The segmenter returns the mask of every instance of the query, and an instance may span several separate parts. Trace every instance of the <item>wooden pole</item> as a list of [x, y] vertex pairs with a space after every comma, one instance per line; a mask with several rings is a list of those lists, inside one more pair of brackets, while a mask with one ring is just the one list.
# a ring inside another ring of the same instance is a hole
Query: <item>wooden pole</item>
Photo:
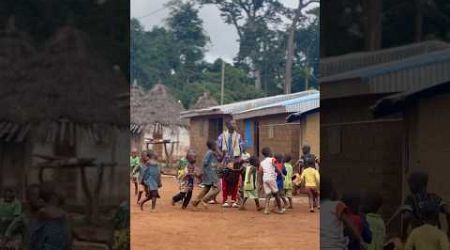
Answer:
[[223, 105], [224, 99], [224, 88], [225, 72], [225, 63], [223, 59], [222, 60], [222, 65], [221, 82], [221, 95], [220, 104]]

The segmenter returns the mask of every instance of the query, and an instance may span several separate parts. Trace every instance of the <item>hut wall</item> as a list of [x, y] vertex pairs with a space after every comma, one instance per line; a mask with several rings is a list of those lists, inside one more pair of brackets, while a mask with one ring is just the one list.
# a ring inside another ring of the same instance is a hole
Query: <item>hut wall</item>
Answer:
[[419, 170], [429, 172], [429, 190], [442, 196], [446, 201], [450, 201], [450, 191], [448, 188], [448, 176], [444, 174], [448, 171], [447, 164], [441, 164], [450, 162], [450, 148], [449, 144], [450, 138], [450, 112], [432, 112], [447, 110], [450, 105], [450, 93], [444, 94], [422, 99], [415, 105], [408, 108], [405, 119], [406, 125], [409, 131], [408, 145], [409, 153], [408, 169], [408, 173]]
[[[321, 126], [320, 130], [321, 168], [326, 170], [321, 174], [332, 179], [337, 191], [341, 193], [348, 191], [353, 191], [356, 185], [358, 189], [379, 192], [386, 198], [384, 205], [381, 209], [381, 213], [387, 219], [391, 216], [401, 203], [402, 199], [402, 182], [403, 142], [404, 141], [402, 119], [374, 120], [369, 108], [379, 96], [358, 96], [351, 98], [321, 100]], [[398, 227], [390, 229], [397, 231]]]
[[[194, 117], [190, 119], [190, 128], [189, 132], [190, 144], [190, 148], [195, 149], [199, 158], [197, 159], [201, 159], [205, 155], [207, 151], [206, 144], [209, 139], [217, 140], [218, 136], [222, 133], [223, 128], [225, 128], [224, 122], [231, 117], [229, 116], [202, 116], [200, 117]], [[223, 123], [219, 124], [221, 120]]]
[[[0, 144], [0, 189], [5, 185], [11, 185], [17, 189], [17, 191], [22, 190], [25, 184], [25, 181], [23, 177], [23, 174], [25, 170], [25, 166], [27, 163], [25, 158], [26, 152], [26, 143], [10, 143], [1, 141]], [[20, 195], [23, 192], [19, 192]]]
[[316, 112], [306, 116], [300, 123], [301, 133], [299, 137], [300, 145], [300, 151], [301, 153], [301, 148], [306, 144], [310, 146], [311, 148], [311, 153], [315, 154], [316, 156], [320, 156], [320, 112]]
[[265, 147], [270, 147], [274, 153], [291, 154], [293, 162], [297, 161], [300, 153], [300, 142], [298, 138], [300, 138], [300, 127], [296, 124], [286, 124], [286, 118], [287, 114], [283, 113], [278, 115], [266, 116], [257, 118], [259, 125], [259, 146], [260, 150]]

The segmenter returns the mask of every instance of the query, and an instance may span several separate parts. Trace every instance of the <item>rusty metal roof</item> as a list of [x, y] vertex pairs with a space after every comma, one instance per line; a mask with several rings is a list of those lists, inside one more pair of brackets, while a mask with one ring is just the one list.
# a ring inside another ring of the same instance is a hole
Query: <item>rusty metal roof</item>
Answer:
[[219, 114], [226, 114], [231, 115], [248, 110], [257, 108], [272, 104], [281, 102], [309, 95], [318, 91], [314, 90], [310, 90], [284, 95], [279, 95], [261, 98], [250, 100], [221, 105], [211, 107], [202, 109], [198, 109], [185, 111], [180, 113], [182, 118], [190, 118], [195, 117], [212, 115]]

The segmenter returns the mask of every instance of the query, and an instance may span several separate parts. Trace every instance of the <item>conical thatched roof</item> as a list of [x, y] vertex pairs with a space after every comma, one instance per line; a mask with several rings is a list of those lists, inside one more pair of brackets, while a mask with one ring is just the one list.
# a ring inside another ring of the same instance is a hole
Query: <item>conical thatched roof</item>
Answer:
[[73, 122], [85, 124], [91, 124], [96, 123], [122, 125], [126, 126], [128, 119], [127, 115], [121, 112], [115, 104], [117, 96], [127, 91], [128, 85], [124, 77], [97, 56], [89, 46], [89, 41], [84, 33], [72, 27], [64, 27], [50, 40], [43, 52], [28, 60], [19, 76], [20, 84], [15, 84], [14, 88], [0, 101], [3, 105], [11, 108], [0, 110], [0, 120], [8, 120], [19, 123], [39, 122], [43, 120], [57, 120], [61, 118], [65, 118]]
[[[131, 91], [131, 124], [140, 127], [148, 127], [157, 124], [161, 124], [165, 126], [187, 126], [187, 121], [180, 118], [180, 112], [184, 111], [182, 104], [177, 101], [170, 93], [168, 89], [165, 85], [158, 83], [149, 91], [143, 94], [143, 90], [138, 86], [132, 86]], [[139, 132], [142, 130], [140, 129], [132, 129], [132, 131]]]
[[199, 109], [206, 108], [219, 105], [219, 104], [208, 92], [204, 92], [204, 94], [198, 98], [197, 102], [192, 106], [192, 109]]

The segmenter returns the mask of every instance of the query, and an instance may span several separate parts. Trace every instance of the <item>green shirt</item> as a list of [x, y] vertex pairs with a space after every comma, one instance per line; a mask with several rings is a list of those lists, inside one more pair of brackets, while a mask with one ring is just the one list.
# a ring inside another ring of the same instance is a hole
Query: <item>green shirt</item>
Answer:
[[140, 165], [140, 158], [138, 156], [134, 157], [130, 156], [130, 169], [132, 172], [135, 167]]
[[11, 219], [21, 214], [21, 202], [16, 199], [15, 199], [11, 202], [6, 202], [2, 199], [1, 201], [0, 199], [0, 218], [7, 218]]
[[293, 166], [289, 163], [285, 163], [284, 165], [287, 173], [286, 174], [284, 181], [284, 189], [292, 189], [293, 187], [292, 181], [293, 173]]
[[366, 213], [366, 218], [371, 230], [372, 234], [372, 241], [370, 245], [368, 246], [368, 250], [381, 250], [383, 249], [386, 233], [385, 224], [381, 216], [381, 215], [373, 213], [368, 213], [367, 215]]

